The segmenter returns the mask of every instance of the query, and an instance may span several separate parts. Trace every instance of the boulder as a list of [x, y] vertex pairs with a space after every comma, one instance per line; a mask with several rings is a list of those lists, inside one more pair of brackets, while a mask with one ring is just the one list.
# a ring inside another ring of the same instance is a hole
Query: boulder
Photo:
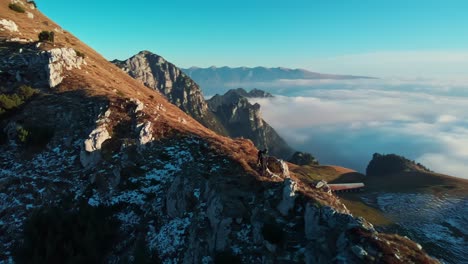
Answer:
[[5, 29], [12, 32], [16, 32], [18, 31], [18, 27], [16, 23], [13, 21], [5, 19], [0, 19], [0, 26], [1, 26]]
[[297, 186], [296, 182], [290, 179], [291, 178], [287, 178], [284, 180], [283, 187], [283, 194], [282, 199], [278, 206], [277, 205], [277, 210], [284, 216], [288, 215], [290, 210], [294, 207], [296, 196]]

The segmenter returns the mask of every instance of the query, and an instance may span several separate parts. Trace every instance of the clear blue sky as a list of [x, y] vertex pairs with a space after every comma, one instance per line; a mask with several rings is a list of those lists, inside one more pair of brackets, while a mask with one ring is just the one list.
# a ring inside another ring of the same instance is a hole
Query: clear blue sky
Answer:
[[[349, 73], [369, 69], [372, 74], [373, 61], [396, 56], [409, 57], [401, 54], [424, 52], [438, 53], [436, 60], [445, 59], [444, 52], [464, 55], [468, 50], [468, 0], [315, 0], [218, 0], [214, 1], [198, 0], [111, 1], [107, 0], [83, 0], [79, 1], [37, 0], [38, 8], [53, 20], [110, 59], [125, 59], [141, 50], [149, 50], [163, 56], [180, 67], [199, 66], [278, 66]], [[364, 66], [343, 63], [351, 54], [354, 61], [364, 60]]]

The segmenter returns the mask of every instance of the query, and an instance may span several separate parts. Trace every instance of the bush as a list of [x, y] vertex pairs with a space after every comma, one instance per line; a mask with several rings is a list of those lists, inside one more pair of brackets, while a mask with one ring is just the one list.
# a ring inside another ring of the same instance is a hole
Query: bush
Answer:
[[38, 93], [38, 90], [34, 89], [29, 86], [22, 85], [19, 89], [17, 93], [9, 94], [0, 94], [0, 114], [7, 112], [7, 111], [18, 107], [22, 105], [25, 101], [29, 99], [34, 95]]
[[18, 127], [17, 130], [17, 135], [19, 142], [23, 143], [23, 144], [27, 142], [29, 134], [29, 132], [25, 129], [22, 127]]
[[61, 207], [47, 207], [36, 210], [32, 214], [24, 223], [23, 240], [17, 244], [13, 253], [15, 262], [18, 263], [104, 263], [104, 259], [112, 247], [116, 239], [119, 226], [119, 222], [112, 216], [112, 209], [104, 207], [93, 207], [85, 204], [74, 210], [68, 210]]
[[15, 3], [10, 3], [9, 6], [10, 9], [19, 13], [25, 13], [25, 9], [20, 5]]
[[43, 31], [38, 34], [39, 41], [44, 42], [48, 41], [53, 43], [54, 41], [54, 37], [55, 35], [53, 31]]
[[85, 53], [79, 51], [75, 49], [75, 51], [76, 55], [84, 59], [86, 57]]
[[26, 85], [23, 85], [19, 87], [19, 93], [20, 97], [24, 100], [26, 100], [30, 98], [34, 95], [38, 93], [38, 90]]
[[0, 94], [0, 108], [2, 108], [5, 110], [10, 110], [19, 106], [24, 103], [20, 97], [16, 94], [6, 95], [8, 94]]

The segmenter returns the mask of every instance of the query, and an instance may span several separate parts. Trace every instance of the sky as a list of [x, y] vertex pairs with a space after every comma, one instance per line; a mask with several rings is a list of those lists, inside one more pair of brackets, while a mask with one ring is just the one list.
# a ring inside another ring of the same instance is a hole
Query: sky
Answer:
[[275, 83], [254, 84], [258, 87], [274, 94], [275, 98], [259, 99], [253, 100], [260, 104], [263, 117], [295, 149], [312, 153], [322, 164], [333, 164], [351, 168], [364, 173], [373, 153], [391, 154], [395, 153], [416, 161], [437, 172], [468, 179], [468, 114], [466, 110], [468, 105], [468, 81], [457, 83], [428, 79], [371, 79], [336, 81], [331, 80], [287, 81], [283, 80]]
[[79, 1], [36, 0], [40, 10], [67, 30], [71, 32], [109, 59], [125, 59], [142, 50], [149, 50], [162, 56], [181, 67], [238, 66], [256, 66], [300, 68], [322, 72], [382, 76], [415, 76], [465, 74], [468, 67], [468, 15], [468, 0], [392, 0], [385, 1], [363, 0], [292, 0], [288, 1], [264, 0], [209, 1], [205, 0], [191, 1], [174, 0], [136, 1], [83, 0]]

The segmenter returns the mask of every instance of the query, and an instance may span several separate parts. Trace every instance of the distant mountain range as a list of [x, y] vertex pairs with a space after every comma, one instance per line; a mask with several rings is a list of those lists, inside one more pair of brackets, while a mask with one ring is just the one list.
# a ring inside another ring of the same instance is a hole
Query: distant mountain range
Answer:
[[322, 79], [340, 80], [355, 79], [370, 79], [374, 77], [361, 76], [326, 74], [313, 72], [303, 69], [294, 69], [279, 67], [275, 68], [259, 67], [250, 68], [246, 67], [230, 68], [232, 67], [212, 67], [206, 68], [193, 67], [186, 69], [181, 69], [204, 89], [205, 93], [210, 92], [214, 89], [222, 89], [223, 91], [227, 88], [233, 88], [242, 87], [246, 84], [270, 82], [283, 79], [292, 80], [309, 79], [307, 80]]

